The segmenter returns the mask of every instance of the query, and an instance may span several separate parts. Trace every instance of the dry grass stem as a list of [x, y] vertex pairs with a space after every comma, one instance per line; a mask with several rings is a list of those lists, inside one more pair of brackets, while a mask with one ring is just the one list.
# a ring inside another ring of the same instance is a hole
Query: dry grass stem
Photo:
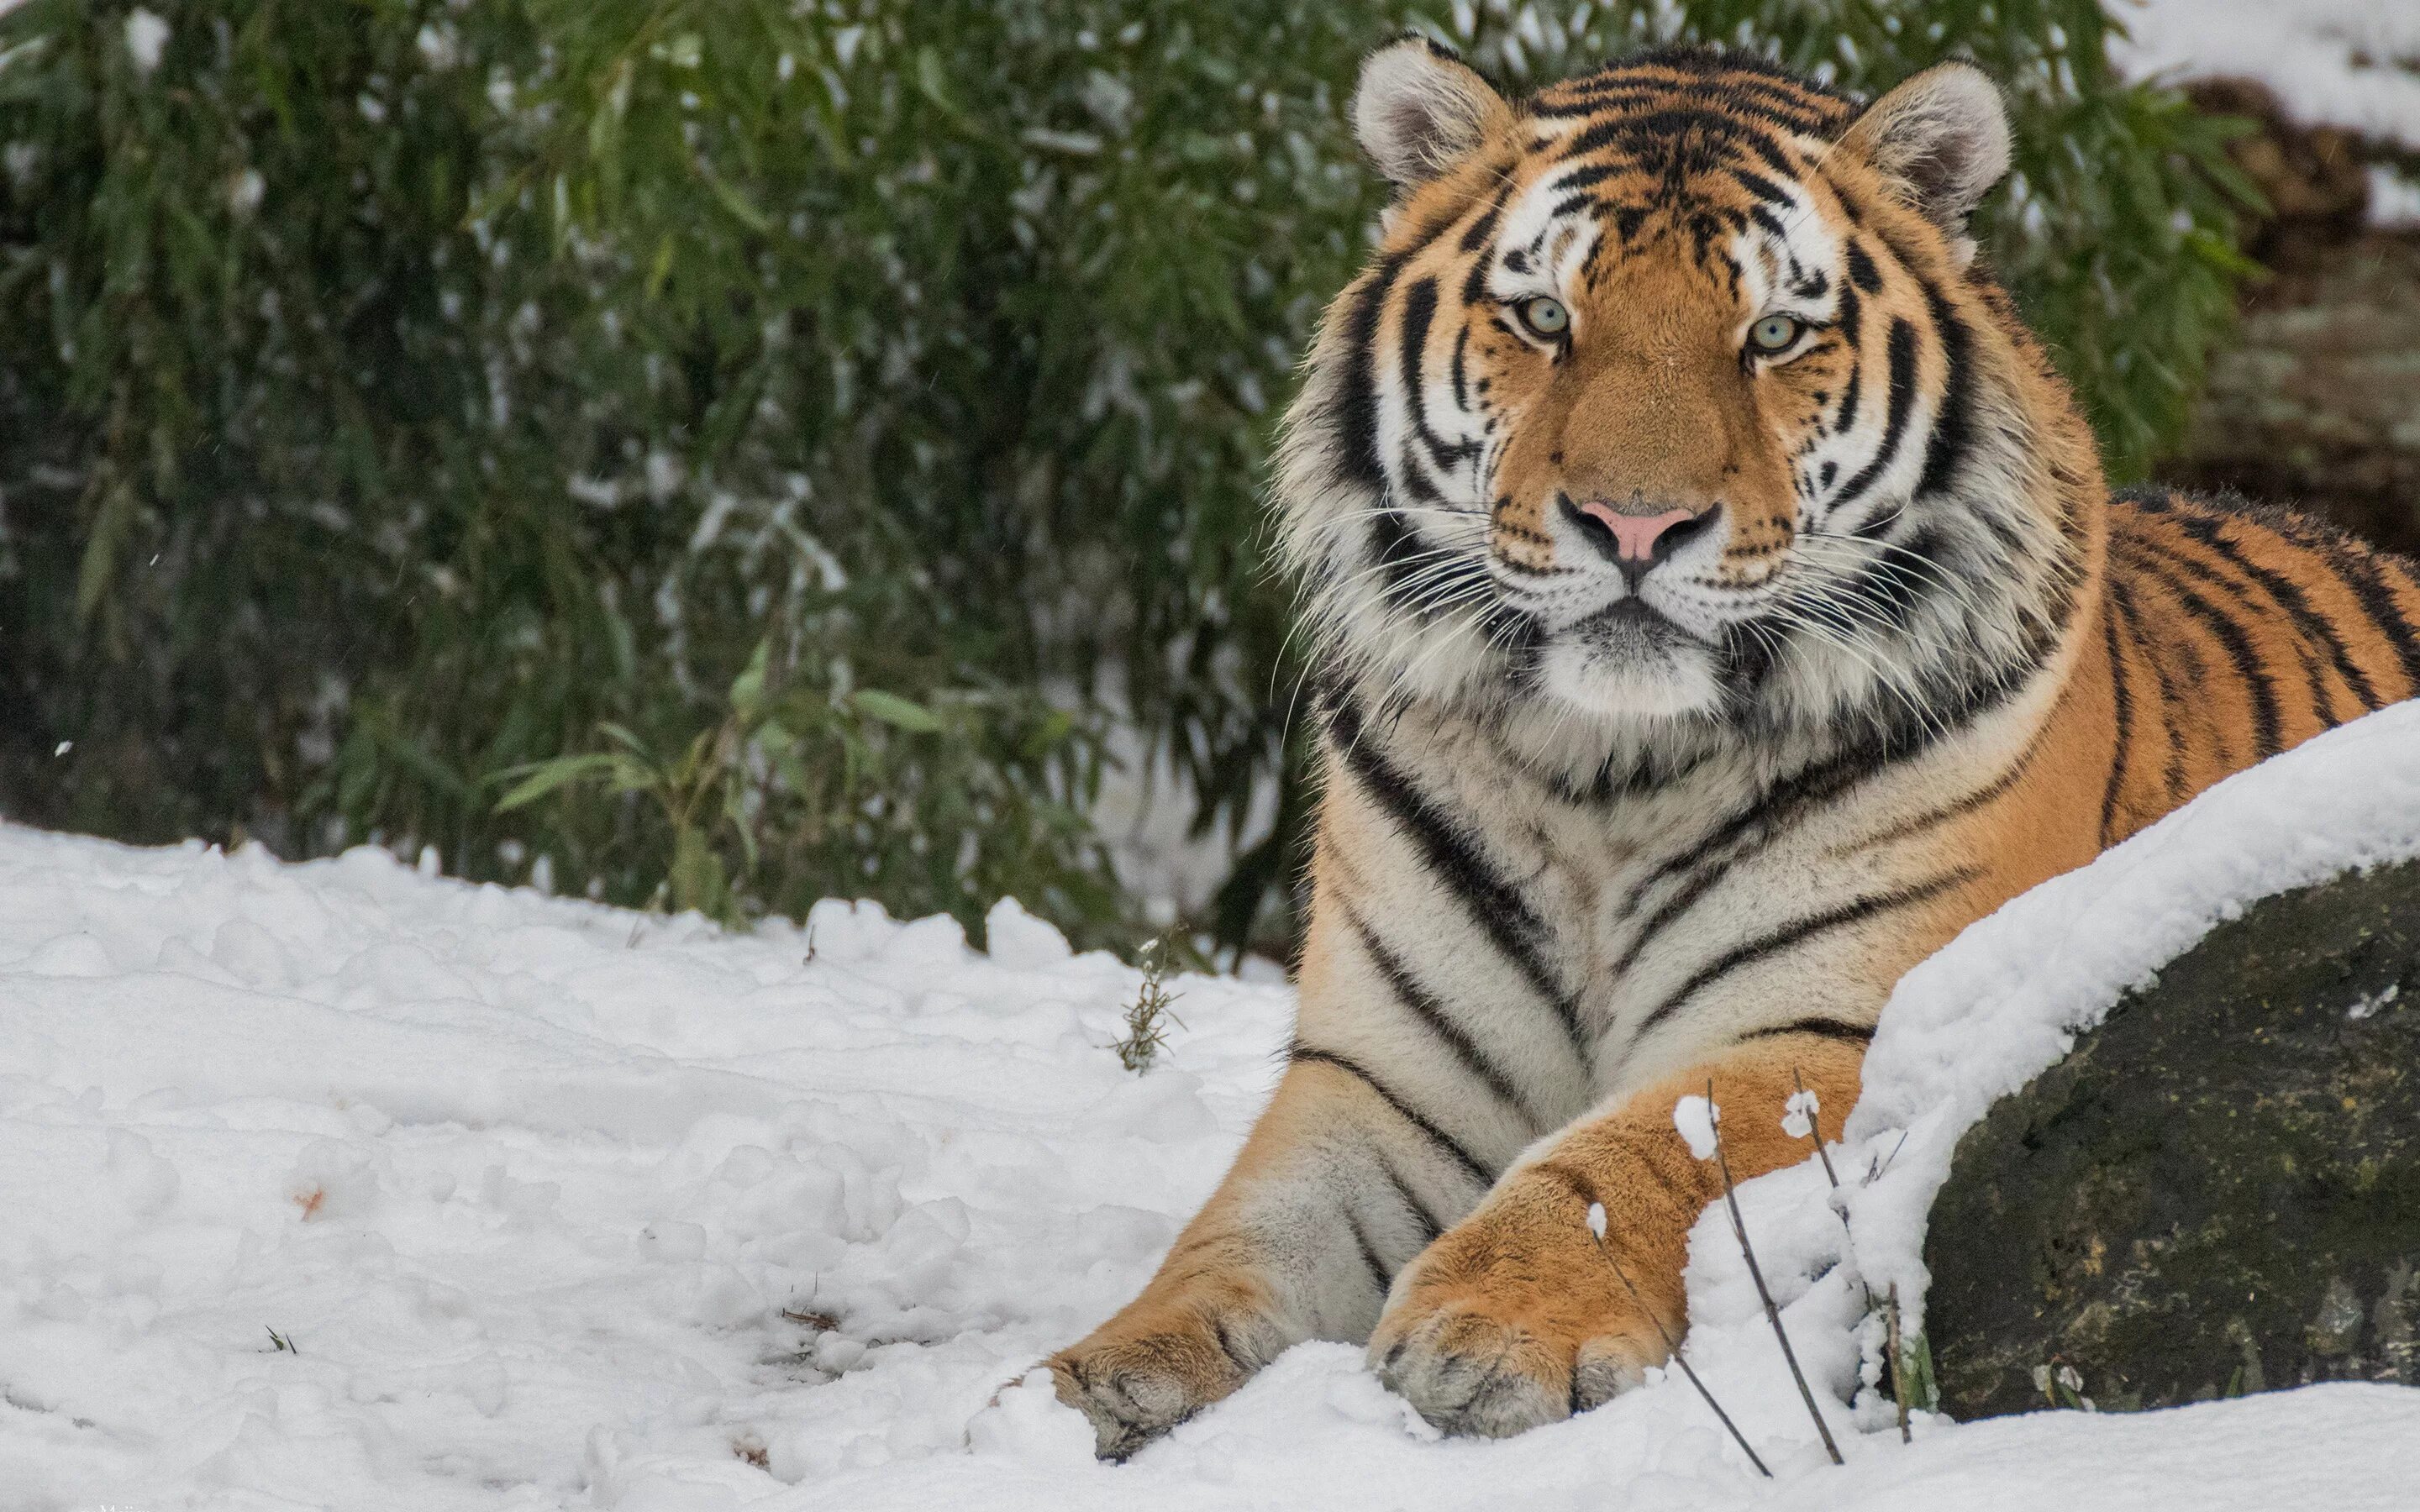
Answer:
[[[1671, 1357], [1758, 1472], [1766, 1478], [1773, 1478], [1770, 1471], [1683, 1354], [1679, 1345], [1606, 1246], [1604, 1236], [1591, 1221], [1590, 1227], [1600, 1252], [1636, 1304], [1651, 1320]], [[1591, 1213], [1592, 1220], [1603, 1211], [1597, 1208]]]
[[[1730, 1219], [1750, 1274], [1791, 1373], [1830, 1458], [1837, 1465], [1845, 1463], [1797, 1361], [1745, 1229], [1718, 1120], [1710, 1120], [1714, 1131], [1714, 1155], [1721, 1174]], [[1706, 1096], [1710, 1107], [1714, 1105], [1714, 1083], [1709, 1079]]]

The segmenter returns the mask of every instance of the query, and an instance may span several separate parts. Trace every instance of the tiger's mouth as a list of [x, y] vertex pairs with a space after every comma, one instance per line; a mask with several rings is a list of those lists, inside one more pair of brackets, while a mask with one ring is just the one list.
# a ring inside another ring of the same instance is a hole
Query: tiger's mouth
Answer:
[[1701, 644], [1701, 638], [1635, 593], [1568, 625], [1565, 635], [1587, 642], [1591, 648], [1618, 654], [1663, 650], [1676, 644]]

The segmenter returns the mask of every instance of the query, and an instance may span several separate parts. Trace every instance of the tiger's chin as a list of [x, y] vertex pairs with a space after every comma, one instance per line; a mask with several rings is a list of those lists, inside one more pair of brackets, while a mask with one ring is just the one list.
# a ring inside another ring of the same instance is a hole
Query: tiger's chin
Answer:
[[1725, 707], [1724, 687], [1714, 651], [1669, 620], [1631, 601], [1551, 635], [1538, 657], [1539, 686], [1552, 701], [1600, 720], [1659, 722], [1714, 716]]

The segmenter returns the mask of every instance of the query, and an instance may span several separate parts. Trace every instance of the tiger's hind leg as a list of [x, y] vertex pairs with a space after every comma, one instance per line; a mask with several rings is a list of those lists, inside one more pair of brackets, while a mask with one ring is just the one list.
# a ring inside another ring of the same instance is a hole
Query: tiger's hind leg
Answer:
[[[1672, 1124], [1672, 1108], [1682, 1096], [1704, 1093], [1711, 1077], [1732, 1177], [1740, 1181], [1806, 1158], [1812, 1147], [1779, 1127], [1794, 1074], [1822, 1098], [1825, 1127], [1837, 1130], [1856, 1099], [1862, 1045], [1796, 1034], [1761, 1040], [1637, 1092], [1612, 1111], [1576, 1124], [1540, 1154], [1507, 1172], [1481, 1206], [1419, 1256], [1399, 1279], [1368, 1350], [1373, 1368], [1433, 1424], [1450, 1433], [1503, 1438], [1593, 1407], [1635, 1384], [1668, 1357], [1658, 1326], [1678, 1339], [1687, 1320], [1683, 1278], [1689, 1230], [1722, 1185], [1714, 1162], [1696, 1160]], [[1603, 1204], [1608, 1223], [1602, 1247], [1588, 1224], [1590, 1204]]]
[[1139, 1297], [1086, 1337], [1049, 1358], [1058, 1396], [1091, 1419], [1100, 1458], [1117, 1461], [1237, 1387], [1284, 1350], [1310, 1337], [1361, 1342], [1379, 1318], [1394, 1273], [1480, 1200], [1489, 1175], [1439, 1149], [1416, 1115], [1366, 1068], [1342, 1055], [1299, 1051], [1228, 1176]]

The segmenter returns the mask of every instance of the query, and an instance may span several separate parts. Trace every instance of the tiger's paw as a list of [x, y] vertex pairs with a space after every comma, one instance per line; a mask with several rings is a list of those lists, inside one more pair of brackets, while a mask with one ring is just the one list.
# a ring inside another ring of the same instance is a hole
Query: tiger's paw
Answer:
[[1164, 1301], [1141, 1299], [1078, 1343], [1048, 1358], [1059, 1400], [1085, 1413], [1094, 1429], [1098, 1458], [1120, 1462], [1204, 1407], [1233, 1393], [1255, 1371], [1292, 1342], [1264, 1311], [1229, 1299], [1199, 1297]]
[[[1369, 1363], [1384, 1383], [1410, 1402], [1431, 1425], [1449, 1434], [1507, 1438], [1596, 1406], [1642, 1382], [1646, 1369], [1668, 1358], [1655, 1324], [1625, 1288], [1564, 1187], [1528, 1191], [1517, 1180], [1431, 1245], [1401, 1276], [1369, 1347]], [[1634, 1274], [1631, 1281], [1646, 1289], [1649, 1278]]]

